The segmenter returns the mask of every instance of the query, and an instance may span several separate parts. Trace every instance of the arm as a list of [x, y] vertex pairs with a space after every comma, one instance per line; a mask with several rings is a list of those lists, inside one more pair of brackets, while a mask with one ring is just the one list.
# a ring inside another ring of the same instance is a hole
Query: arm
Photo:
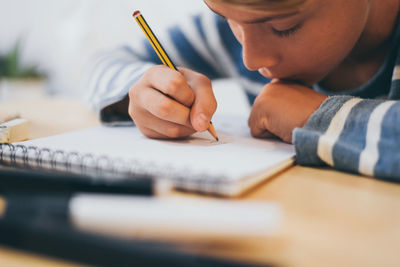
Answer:
[[128, 47], [120, 47], [96, 56], [91, 63], [92, 66], [87, 75], [83, 90], [87, 91], [85, 98], [87, 102], [95, 111], [99, 113], [100, 120], [104, 123], [109, 124], [131, 124], [132, 122], [127, 113], [128, 100], [127, 95], [131, 86], [147, 69], [156, 64], [150, 57], [146, 58], [146, 54], [138, 54]]
[[299, 163], [303, 165], [320, 165], [324, 163], [340, 170], [387, 179], [400, 180], [400, 129], [400, 101], [370, 100], [344, 96], [336, 96], [328, 98], [322, 105], [311, 117], [304, 128], [299, 128], [294, 131], [294, 142]]
[[249, 120], [249, 124], [253, 135], [257, 137], [267, 137], [276, 136], [287, 142], [291, 142], [295, 145], [297, 162], [302, 165], [317, 166], [328, 165], [339, 170], [387, 179], [400, 181], [400, 118], [400, 102], [396, 101], [363, 99], [349, 96], [334, 96], [329, 98], [301, 85], [279, 81], [266, 85], [256, 100]]
[[[128, 114], [128, 108], [129, 100], [127, 96], [130, 89], [142, 76], [143, 74], [153, 66], [161, 63], [153, 50], [147, 40], [143, 39], [139, 48], [133, 49], [127, 46], [119, 48], [103, 54], [93, 61], [93, 67], [89, 74], [89, 78], [85, 86], [89, 91], [87, 98], [90, 105], [100, 113], [100, 117], [103, 122], [117, 124], [126, 122], [131, 123], [132, 121]], [[223, 67], [223, 62], [229, 57], [222, 55], [216, 50], [214, 45], [209, 41], [215, 42], [214, 34], [220, 26], [216, 23], [215, 16], [210, 13], [206, 13], [198, 16], [193, 17], [186, 23], [179, 27], [175, 26], [170, 28], [166, 31], [158, 30], [160, 39], [164, 47], [169, 54], [176, 65], [182, 67], [186, 67], [201, 73], [212, 79], [226, 77], [230, 75], [228, 70]]]

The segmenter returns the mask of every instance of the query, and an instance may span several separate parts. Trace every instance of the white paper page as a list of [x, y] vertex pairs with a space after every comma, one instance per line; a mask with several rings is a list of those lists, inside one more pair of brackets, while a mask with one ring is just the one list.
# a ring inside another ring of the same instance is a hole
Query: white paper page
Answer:
[[186, 140], [155, 140], [144, 137], [136, 127], [97, 127], [30, 141], [22, 142], [25, 146], [37, 146], [41, 148], [59, 149], [69, 152], [76, 151], [82, 154], [90, 153], [98, 156], [105, 155], [111, 158], [119, 158], [125, 161], [135, 161], [140, 162], [141, 167], [152, 173], [157, 172], [161, 173], [171, 171], [184, 174], [188, 179], [192, 176], [224, 176], [231, 180], [257, 173], [294, 156], [294, 146], [275, 140], [264, 140], [252, 138], [247, 125], [247, 118], [243, 117], [221, 115], [213, 117], [213, 124], [221, 140], [217, 143], [208, 132], [198, 133]]

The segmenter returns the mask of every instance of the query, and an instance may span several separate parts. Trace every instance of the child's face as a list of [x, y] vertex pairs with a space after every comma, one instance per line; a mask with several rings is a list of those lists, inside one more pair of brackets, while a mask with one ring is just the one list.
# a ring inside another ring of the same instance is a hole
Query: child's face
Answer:
[[303, 6], [296, 10], [280, 12], [274, 11], [257, 11], [225, 3], [216, 3], [211, 0], [205, 0], [206, 4], [215, 12], [223, 16], [227, 19], [234, 34], [243, 47], [243, 57], [246, 67], [251, 70], [257, 70], [267, 78], [272, 78], [292, 80], [310, 85], [321, 80], [344, 60], [356, 46], [359, 39], [365, 27], [369, 14], [370, 0], [310, 0]]

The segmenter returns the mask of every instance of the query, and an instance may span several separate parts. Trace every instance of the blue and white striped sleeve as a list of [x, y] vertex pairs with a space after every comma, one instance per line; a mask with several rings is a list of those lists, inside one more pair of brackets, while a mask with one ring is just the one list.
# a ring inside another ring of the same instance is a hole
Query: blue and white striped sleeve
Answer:
[[[103, 123], [116, 124], [121, 124], [132, 123], [128, 116], [114, 116], [116, 114], [105, 114], [112, 113], [116, 110], [110, 107], [118, 105], [127, 95], [131, 87], [142, 75], [147, 69], [156, 64], [162, 64], [146, 39], [143, 38], [139, 49], [133, 49], [127, 45], [102, 54], [91, 63], [92, 67], [88, 74], [88, 78], [85, 84], [86, 89], [88, 92], [86, 98], [88, 104], [100, 114], [100, 118]], [[171, 58], [175, 65], [182, 67], [186, 67], [201, 73], [212, 79], [231, 76], [224, 66], [224, 60], [221, 61], [221, 51], [218, 52], [212, 42], [221, 42], [219, 36], [217, 39], [218, 27], [214, 16], [210, 11], [206, 13], [192, 17], [188, 21], [177, 26], [171, 27], [164, 31], [160, 30], [156, 31], [159, 39]], [[126, 115], [128, 112], [126, 107]]]
[[128, 47], [124, 46], [106, 52], [95, 58], [91, 64], [92, 66], [87, 75], [87, 79], [83, 85], [87, 91], [85, 99], [89, 106], [99, 113], [101, 121], [103, 122], [107, 121], [102, 111], [107, 107], [120, 101], [128, 94], [130, 88], [148, 68], [155, 64], [155, 63], [149, 60], [145, 60], [144, 57], [138, 54]]
[[384, 179], [400, 181], [400, 101], [363, 99], [349, 96], [334, 96], [327, 99], [311, 117], [305, 127], [295, 129], [293, 136], [293, 143], [295, 143], [297, 162], [302, 165], [318, 166], [326, 164], [340, 170]]

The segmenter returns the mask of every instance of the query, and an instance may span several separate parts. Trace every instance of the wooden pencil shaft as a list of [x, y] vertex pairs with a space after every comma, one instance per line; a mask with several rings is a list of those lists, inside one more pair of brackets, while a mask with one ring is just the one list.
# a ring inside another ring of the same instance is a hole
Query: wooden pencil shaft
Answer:
[[142, 15], [139, 15], [135, 17], [135, 18], [137, 22], [143, 31], [150, 42], [153, 48], [163, 63], [165, 65], [171, 68], [172, 69], [177, 70], [176, 66], [173, 63], [157, 38], [154, 34], [153, 32]]
[[[146, 21], [140, 12], [136, 11], [133, 15], [136, 21], [146, 36], [153, 48], [164, 65], [174, 70], [178, 71], [178, 70], [166, 52]], [[219, 141], [217, 134], [213, 126], [211, 120], [209, 126], [208, 130], [213, 137], [218, 141]]]

